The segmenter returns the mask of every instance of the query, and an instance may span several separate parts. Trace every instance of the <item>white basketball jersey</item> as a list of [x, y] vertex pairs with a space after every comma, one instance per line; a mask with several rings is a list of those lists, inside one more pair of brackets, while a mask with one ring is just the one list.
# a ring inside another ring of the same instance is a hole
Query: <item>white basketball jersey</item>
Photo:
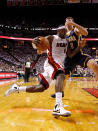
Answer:
[[64, 60], [66, 56], [66, 53], [67, 43], [66, 39], [63, 39], [58, 36], [59, 35], [54, 35], [54, 38], [52, 44], [51, 51], [51, 55], [53, 56], [51, 56], [54, 60], [56, 62], [59, 64], [63, 64]]

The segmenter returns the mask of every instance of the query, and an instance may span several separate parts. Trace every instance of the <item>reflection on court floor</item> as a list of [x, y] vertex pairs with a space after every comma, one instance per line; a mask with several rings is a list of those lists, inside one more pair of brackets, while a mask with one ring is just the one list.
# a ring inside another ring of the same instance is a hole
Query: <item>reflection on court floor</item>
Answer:
[[[24, 92], [13, 94], [7, 97], [4, 97], [4, 92], [9, 88], [10, 88], [11, 83], [5, 84], [0, 86], [0, 131], [97, 131], [98, 129], [98, 98], [86, 91], [87, 88], [96, 89], [98, 86], [98, 81], [96, 81], [92, 78], [71, 78], [67, 81], [65, 91], [64, 89], [65, 95], [63, 99], [63, 103], [67, 106], [65, 108], [73, 113], [70, 117], [63, 118], [65, 117], [60, 117], [57, 119], [52, 116], [52, 111], [55, 103], [55, 99], [51, 98], [50, 95], [55, 92], [54, 91], [54, 87], [55, 83], [53, 83], [53, 84], [49, 89], [42, 93], [24, 93]], [[37, 80], [33, 79], [33, 81], [31, 78], [30, 82], [25, 84], [23, 80], [13, 81], [21, 85], [25, 85], [38, 84]]]

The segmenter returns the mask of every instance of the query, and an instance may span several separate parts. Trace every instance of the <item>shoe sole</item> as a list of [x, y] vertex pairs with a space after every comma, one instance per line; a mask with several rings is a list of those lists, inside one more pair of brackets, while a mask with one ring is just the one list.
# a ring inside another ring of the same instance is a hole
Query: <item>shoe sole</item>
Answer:
[[68, 117], [72, 115], [70, 114], [62, 114], [62, 115], [58, 113], [57, 115], [57, 113], [55, 114], [52, 113], [53, 116], [58, 117], [62, 116], [63, 117]]

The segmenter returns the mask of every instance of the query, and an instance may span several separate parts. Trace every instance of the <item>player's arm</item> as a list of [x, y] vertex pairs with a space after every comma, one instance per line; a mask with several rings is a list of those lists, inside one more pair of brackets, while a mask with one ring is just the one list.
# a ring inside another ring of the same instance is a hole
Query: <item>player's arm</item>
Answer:
[[84, 39], [83, 38], [80, 42], [79, 46], [73, 51], [72, 52], [70, 43], [68, 44], [67, 49], [67, 56], [71, 58], [77, 54], [86, 44], [86, 40]]
[[36, 59], [35, 59], [31, 65], [31, 68], [34, 68], [36, 64], [41, 56], [42, 55], [37, 55]]
[[32, 40], [32, 47], [35, 49], [37, 49], [37, 54], [39, 55], [43, 53], [38, 49], [38, 44], [40, 44], [40, 38], [39, 40], [40, 36], [37, 37]]
[[75, 29], [74, 29], [76, 34], [78, 35], [79, 34], [86, 36], [88, 35], [88, 33], [87, 28], [85, 28], [82, 26], [81, 26], [74, 22], [68, 21], [67, 24], [69, 24], [75, 27]]
[[37, 45], [40, 44], [40, 38], [39, 40], [40, 36], [33, 38], [32, 43], [32, 47], [35, 49], [37, 49]]

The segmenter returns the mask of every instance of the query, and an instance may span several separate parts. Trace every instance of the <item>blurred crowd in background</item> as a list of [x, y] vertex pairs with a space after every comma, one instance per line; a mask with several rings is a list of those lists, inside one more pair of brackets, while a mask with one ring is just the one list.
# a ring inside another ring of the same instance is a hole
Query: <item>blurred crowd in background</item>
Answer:
[[[96, 7], [95, 9], [95, 4], [93, 5], [95, 2], [97, 7], [98, 0], [3, 0], [1, 5], [4, 5], [1, 7], [0, 5], [0, 11], [2, 12], [0, 16], [0, 35], [18, 37], [29, 38], [33, 38], [37, 36], [42, 36], [53, 35], [57, 33], [56, 28], [60, 25], [64, 24], [66, 16], [71, 16], [75, 18], [76, 23], [77, 23], [84, 26], [84, 27], [88, 28], [88, 37], [91, 38], [97, 38], [98, 36], [98, 21], [97, 16], [92, 13], [89, 17], [88, 13], [90, 13], [90, 11], [97, 12]], [[13, 71], [22, 74], [24, 74], [24, 64], [26, 60], [27, 57], [29, 57], [32, 64], [34, 63], [38, 55], [37, 56], [37, 51], [33, 49], [30, 41], [20, 41], [4, 39], [0, 39], [0, 71], [6, 71], [8, 72]], [[83, 47], [83, 52], [90, 55], [97, 60], [98, 60], [98, 49], [98, 41], [87, 41], [87, 45], [84, 49]], [[43, 72], [43, 66], [44, 62], [47, 57], [47, 54], [41, 54], [36, 65], [32, 68], [32, 72], [36, 72], [36, 74]], [[72, 76], [93, 76], [93, 74], [91, 70], [87, 69], [83, 70], [80, 66], [77, 66], [74, 71], [73, 70]], [[77, 10], [81, 10], [83, 9], [85, 13], [81, 12], [77, 16]], [[65, 4], [68, 3], [80, 3], [79, 5], [75, 4]], [[85, 5], [81, 3], [89, 3]], [[51, 5], [58, 5], [56, 6], [49, 6]], [[31, 7], [29, 7], [29, 4], [31, 4]], [[2, 4], [6, 3], [6, 5]], [[5, 11], [6, 8], [6, 13]]]

